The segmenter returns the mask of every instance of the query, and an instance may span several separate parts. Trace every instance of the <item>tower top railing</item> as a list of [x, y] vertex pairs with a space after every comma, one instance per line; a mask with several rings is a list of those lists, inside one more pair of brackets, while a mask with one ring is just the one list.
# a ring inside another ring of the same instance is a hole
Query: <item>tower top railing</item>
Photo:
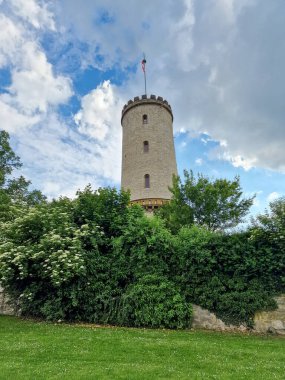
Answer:
[[173, 122], [173, 115], [171, 107], [167, 100], [163, 99], [163, 97], [154, 95], [150, 95], [149, 98], [147, 95], [143, 95], [140, 97], [141, 96], [136, 96], [132, 99], [129, 100], [124, 106], [122, 110], [122, 114], [121, 121], [125, 115], [131, 108], [144, 104], [154, 104], [159, 105], [163, 107], [169, 112], [171, 116]]

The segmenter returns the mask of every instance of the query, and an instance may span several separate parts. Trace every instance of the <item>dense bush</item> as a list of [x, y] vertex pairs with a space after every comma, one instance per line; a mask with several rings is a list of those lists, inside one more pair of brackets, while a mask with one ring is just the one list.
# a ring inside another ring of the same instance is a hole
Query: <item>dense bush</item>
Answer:
[[166, 277], [154, 275], [146, 275], [142, 277], [136, 282], [128, 287], [121, 300], [121, 304], [119, 314], [119, 320], [120, 324], [128, 326], [149, 327], [157, 328], [161, 327], [170, 328], [188, 328], [191, 324], [192, 309], [191, 304], [187, 303], [184, 297], [176, 287], [174, 283], [170, 282]]
[[[155, 276], [162, 276], [168, 272], [167, 257], [171, 254], [173, 247], [171, 234], [165, 229], [159, 220], [146, 218], [140, 207], [130, 207], [128, 194], [111, 189], [100, 189], [94, 193], [88, 186], [75, 200], [61, 199], [29, 209], [24, 215], [5, 224], [3, 241], [0, 248], [1, 282], [12, 298], [17, 301], [24, 315], [30, 315], [52, 320], [83, 320], [91, 322], [129, 324], [136, 326], [165, 326], [176, 328], [189, 325], [190, 307], [186, 305], [178, 291], [172, 287], [167, 291], [169, 283], [166, 276], [164, 283], [158, 286], [150, 299], [145, 299], [146, 304], [140, 306], [149, 309], [149, 315], [142, 319], [137, 316], [134, 320], [126, 314], [135, 299], [131, 297], [137, 290], [143, 276], [151, 273]], [[164, 302], [165, 307], [155, 309], [155, 300]], [[173, 299], [168, 299], [169, 294]], [[151, 309], [156, 311], [151, 314]]]
[[88, 187], [73, 200], [63, 199], [30, 207], [13, 218], [1, 223], [0, 258], [1, 282], [12, 298], [17, 301], [24, 315], [31, 315], [53, 320], [62, 319], [139, 326], [180, 328], [190, 326], [192, 302], [215, 312], [226, 322], [251, 324], [255, 311], [273, 309], [276, 305], [270, 296], [285, 290], [285, 256], [283, 240], [284, 224], [283, 206], [277, 205], [274, 212], [259, 218], [259, 222], [246, 232], [227, 234], [212, 232], [204, 228], [195, 226], [182, 228], [173, 236], [158, 217], [147, 218], [139, 206], [129, 206], [129, 194], [111, 189], [100, 189], [94, 192]]
[[[269, 249], [266, 255], [266, 261], [267, 271], [264, 270], [265, 259], [264, 252], [260, 252], [255, 245], [250, 233], [246, 232], [227, 235], [214, 233], [194, 226], [190, 228], [182, 228], [176, 238], [176, 249], [171, 261], [173, 281], [179, 285], [188, 302], [193, 302], [214, 312], [225, 321], [236, 324], [245, 323], [251, 325], [255, 312], [275, 308], [276, 304], [272, 297], [275, 292], [285, 290], [284, 286], [280, 286], [280, 280], [285, 268], [280, 259], [277, 265], [274, 254]], [[277, 268], [281, 269], [276, 277]], [[273, 278], [276, 283], [275, 287], [272, 283]], [[276, 268], [269, 272], [269, 268]]]

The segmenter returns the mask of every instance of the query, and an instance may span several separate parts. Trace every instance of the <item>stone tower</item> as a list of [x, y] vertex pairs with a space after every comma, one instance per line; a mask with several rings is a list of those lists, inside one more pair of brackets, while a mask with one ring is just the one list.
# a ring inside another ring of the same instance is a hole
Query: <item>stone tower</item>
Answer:
[[172, 178], [173, 174], [177, 175], [177, 169], [173, 137], [173, 116], [171, 107], [166, 100], [159, 96], [152, 95], [148, 98], [145, 94], [141, 97], [136, 97], [128, 102], [123, 108], [121, 122], [123, 130], [122, 161], [122, 178], [121, 185], [124, 190], [130, 190], [132, 203], [140, 203], [145, 209], [150, 211], [166, 202], [172, 197], [168, 187], [172, 185]]

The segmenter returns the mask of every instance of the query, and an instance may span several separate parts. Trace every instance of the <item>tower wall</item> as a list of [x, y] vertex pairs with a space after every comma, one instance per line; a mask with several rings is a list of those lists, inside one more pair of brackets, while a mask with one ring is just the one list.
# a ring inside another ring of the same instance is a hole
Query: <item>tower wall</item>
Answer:
[[[164, 200], [168, 200], [172, 197], [168, 187], [172, 185], [172, 178], [173, 174], [177, 175], [177, 170], [173, 138], [173, 116], [171, 108], [167, 101], [162, 98], [151, 95], [150, 99], [144, 96], [142, 98], [136, 97], [125, 105], [122, 112], [123, 141], [122, 154], [122, 189], [131, 191], [131, 201], [137, 201], [142, 204], [148, 205], [161, 204]], [[145, 188], [145, 175], [149, 174], [149, 188]], [[148, 151], [145, 151], [144, 142], [148, 142]], [[144, 122], [144, 115], [147, 115], [147, 123]]]

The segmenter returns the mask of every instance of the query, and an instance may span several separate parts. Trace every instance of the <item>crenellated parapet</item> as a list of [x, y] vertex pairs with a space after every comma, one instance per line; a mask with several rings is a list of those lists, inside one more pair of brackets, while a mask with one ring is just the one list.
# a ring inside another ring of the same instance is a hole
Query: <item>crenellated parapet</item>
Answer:
[[142, 95], [141, 97], [139, 96], [134, 97], [134, 98], [129, 100], [127, 104], [125, 104], [122, 110], [122, 114], [121, 121], [122, 123], [122, 119], [127, 112], [131, 109], [138, 106], [145, 104], [152, 104], [159, 105], [163, 107], [169, 112], [171, 116], [173, 122], [173, 115], [171, 107], [167, 100], [163, 99], [163, 97], [154, 95], [150, 95], [149, 97], [146, 95]]

